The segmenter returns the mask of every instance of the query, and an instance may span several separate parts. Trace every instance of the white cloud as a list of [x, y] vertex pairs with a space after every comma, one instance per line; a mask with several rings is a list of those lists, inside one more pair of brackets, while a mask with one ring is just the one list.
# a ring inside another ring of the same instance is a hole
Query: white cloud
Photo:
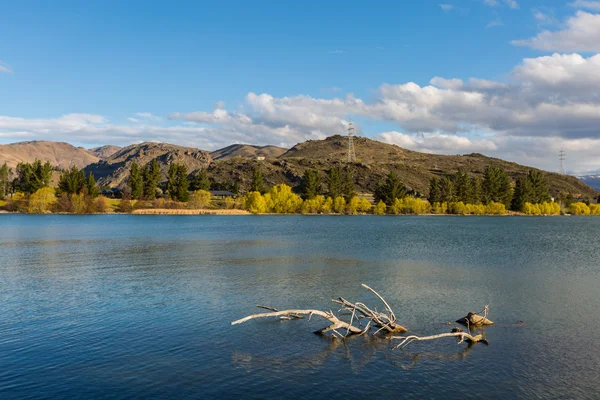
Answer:
[[156, 116], [149, 112], [139, 112], [134, 115], [139, 118], [144, 119], [151, 121], [157, 122], [162, 120], [163, 119], [157, 116]]
[[447, 12], [452, 10], [454, 9], [454, 5], [450, 4], [439, 4], [439, 5], [442, 10]]
[[516, 0], [504, 0], [504, 2], [509, 8], [514, 9], [519, 9], [519, 6]]
[[411, 134], [409, 135], [394, 131], [380, 133], [377, 137], [378, 140], [413, 150], [430, 153], [455, 154], [460, 154], [476, 152], [488, 152], [497, 150], [497, 145], [492, 141], [488, 139], [471, 139], [464, 136], [443, 134], [439, 133], [425, 134]]
[[578, 0], [575, 1], [569, 4], [571, 6], [580, 9], [585, 9], [593, 11], [600, 11], [600, 1]]
[[500, 5], [498, 1], [496, 0], [483, 0], [483, 3], [488, 6], [492, 7], [496, 7]]
[[571, 52], [575, 51], [590, 52], [600, 52], [600, 14], [594, 14], [582, 11], [577, 11], [576, 15], [569, 18], [562, 29], [557, 31], [544, 30], [535, 37], [525, 40], [515, 40], [511, 42], [513, 45], [530, 47], [535, 49], [547, 51], [558, 51]]
[[3, 73], [7, 73], [12, 74], [13, 72], [13, 71], [9, 64], [5, 63], [0, 60], [0, 72]]
[[337, 55], [338, 54], [342, 54], [346, 52], [345, 50], [339, 49], [336, 49], [328, 51], [328, 54], [333, 54]]
[[503, 21], [499, 19], [497, 19], [490, 21], [486, 26], [486, 28], [490, 28], [495, 27], [502, 26], [504, 25]]

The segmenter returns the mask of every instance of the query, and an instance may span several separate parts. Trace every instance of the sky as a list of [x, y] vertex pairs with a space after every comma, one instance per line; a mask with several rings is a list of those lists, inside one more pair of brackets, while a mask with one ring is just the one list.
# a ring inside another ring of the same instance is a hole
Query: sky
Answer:
[[32, 140], [66, 141], [77, 146], [124, 145], [146, 141], [159, 141], [211, 150], [237, 143], [290, 147], [299, 142], [345, 133], [350, 120], [359, 135], [424, 152], [446, 154], [480, 153], [552, 171], [559, 171], [559, 150], [566, 150], [566, 170], [573, 174], [600, 173], [600, 0], [509, 0], [301, 1], [136, 1], [0, 0], [0, 144]]

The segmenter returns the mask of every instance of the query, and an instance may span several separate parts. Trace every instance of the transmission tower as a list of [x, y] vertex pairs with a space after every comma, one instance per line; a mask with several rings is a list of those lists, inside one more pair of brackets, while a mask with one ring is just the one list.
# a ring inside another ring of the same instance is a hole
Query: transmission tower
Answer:
[[566, 158], [566, 154], [564, 150], [562, 148], [559, 153], [560, 167], [560, 174], [562, 175], [566, 175], [564, 162]]
[[354, 143], [354, 130], [353, 123], [350, 121], [348, 125], [348, 153], [347, 162], [350, 163], [356, 162], [356, 157]]

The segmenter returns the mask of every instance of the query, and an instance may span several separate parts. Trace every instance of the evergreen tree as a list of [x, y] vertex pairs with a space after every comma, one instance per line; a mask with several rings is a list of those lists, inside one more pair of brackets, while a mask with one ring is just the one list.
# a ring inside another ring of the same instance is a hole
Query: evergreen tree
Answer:
[[7, 194], [8, 194], [9, 188], [9, 169], [6, 163], [4, 163], [0, 169], [0, 199], [4, 199]]
[[328, 191], [328, 195], [334, 199], [343, 196], [344, 192], [342, 172], [339, 167], [334, 167], [328, 172], [327, 179]]
[[460, 169], [459, 169], [456, 175], [454, 180], [455, 196], [455, 201], [462, 202], [466, 204], [472, 202], [472, 189], [471, 180], [468, 174]]
[[[234, 180], [230, 185], [230, 191], [235, 194], [239, 194], [239, 184], [237, 180]], [[209, 184], [210, 186], [210, 181]]]
[[507, 207], [509, 207], [513, 197], [513, 192], [510, 179], [506, 171], [496, 167], [488, 166], [485, 171], [483, 185], [483, 190], [484, 202], [487, 204], [491, 202], [497, 202], [502, 203]]
[[138, 164], [134, 161], [131, 166], [129, 180], [129, 184], [131, 191], [131, 195], [132, 199], [136, 199], [137, 200], [142, 198], [143, 194], [144, 185], [143, 184], [143, 176]]
[[453, 181], [449, 177], [445, 177], [440, 180], [439, 185], [439, 202], [443, 203], [448, 202], [452, 202], [456, 199], [454, 193], [455, 193]]
[[471, 180], [471, 198], [469, 202], [469, 203], [474, 204], [478, 204], [482, 203], [482, 196], [483, 198], [482, 189], [482, 183], [481, 179], [476, 177], [472, 177]]
[[321, 193], [321, 179], [318, 173], [315, 169], [307, 169], [304, 173], [300, 186], [301, 197], [305, 200], [310, 200], [314, 198]]
[[429, 191], [429, 196], [428, 200], [432, 205], [437, 202], [439, 202], [440, 193], [439, 192], [439, 179], [433, 176], [430, 180]]
[[533, 204], [539, 204], [548, 201], [550, 198], [546, 181], [542, 174], [538, 171], [534, 170], [530, 170], [527, 176], [527, 181], [530, 191], [530, 202]]
[[190, 184], [190, 188], [192, 191], [203, 190], [207, 191], [210, 190], [211, 184], [205, 168], [194, 175]]
[[52, 175], [52, 168], [49, 162], [43, 163], [37, 158], [32, 164], [26, 163], [18, 163], [16, 170], [17, 176], [13, 182], [13, 187], [17, 190], [27, 193], [33, 193], [42, 188], [50, 186]]
[[144, 197], [148, 199], [152, 199], [156, 198], [156, 194], [158, 186], [160, 182], [161, 173], [160, 168], [155, 158], [151, 163], [146, 165], [142, 170], [143, 185], [143, 189]]
[[528, 178], [519, 177], [516, 182], [512, 203], [510, 208], [515, 211], [523, 211], [524, 206], [526, 202], [532, 203], [532, 194], [531, 189]]
[[176, 199], [177, 193], [177, 179], [178, 165], [175, 163], [171, 163], [169, 167], [167, 179], [167, 190], [168, 194], [171, 199]]
[[354, 181], [352, 173], [348, 169], [343, 173], [342, 180], [342, 195], [346, 201], [346, 202], [350, 202], [353, 197], [355, 197], [356, 192], [355, 187]]
[[59, 180], [58, 187], [60, 193], [65, 193], [69, 195], [81, 193], [86, 185], [86, 180], [84, 172], [74, 165], [69, 169], [65, 170], [61, 175]]
[[259, 167], [258, 166], [254, 168], [253, 176], [250, 191], [255, 192], [264, 193], [265, 191], [262, 172], [261, 172]]
[[392, 206], [396, 199], [400, 199], [406, 196], [406, 190], [398, 175], [397, 176], [395, 172], [391, 171], [387, 176], [384, 183], [380, 183], [376, 189], [375, 194], [375, 203], [382, 201], [388, 206]]
[[93, 173], [90, 172], [86, 181], [86, 187], [88, 196], [93, 199], [99, 196], [100, 192], [100, 191], [96, 183]]
[[189, 183], [187, 169], [183, 164], [177, 165], [176, 184], [176, 196], [178, 201], [184, 202], [188, 201], [190, 196], [189, 191]]

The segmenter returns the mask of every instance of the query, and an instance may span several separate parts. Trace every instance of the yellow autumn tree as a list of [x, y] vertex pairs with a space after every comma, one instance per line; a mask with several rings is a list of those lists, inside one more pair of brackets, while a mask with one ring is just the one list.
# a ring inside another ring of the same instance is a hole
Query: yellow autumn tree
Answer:
[[271, 190], [266, 194], [268, 208], [275, 213], [294, 213], [299, 211], [302, 205], [302, 199], [296, 194], [292, 192], [292, 188], [285, 184], [278, 184], [271, 188]]
[[206, 207], [210, 204], [211, 199], [211, 195], [209, 191], [203, 190], [198, 190], [191, 193], [190, 198], [188, 204], [191, 208], [198, 209], [202, 209]]
[[387, 209], [387, 206], [381, 199], [375, 207], [374, 206], [373, 213], [376, 215], [383, 215], [386, 213]]
[[333, 201], [333, 211], [336, 213], [340, 214], [344, 213], [346, 206], [346, 202], [344, 198], [342, 197], [336, 197]]
[[258, 190], [253, 192], [249, 192], [245, 197], [245, 206], [244, 204], [245, 209], [254, 214], [267, 212], [267, 204], [265, 199]]
[[570, 209], [570, 213], [573, 215], [590, 215], [591, 211], [589, 207], [584, 203], [578, 202], [576, 202], [571, 204]]
[[29, 199], [29, 203], [28, 212], [33, 213], [41, 214], [49, 212], [51, 207], [57, 200], [54, 189], [49, 187], [45, 187], [38, 190], [31, 195]]

